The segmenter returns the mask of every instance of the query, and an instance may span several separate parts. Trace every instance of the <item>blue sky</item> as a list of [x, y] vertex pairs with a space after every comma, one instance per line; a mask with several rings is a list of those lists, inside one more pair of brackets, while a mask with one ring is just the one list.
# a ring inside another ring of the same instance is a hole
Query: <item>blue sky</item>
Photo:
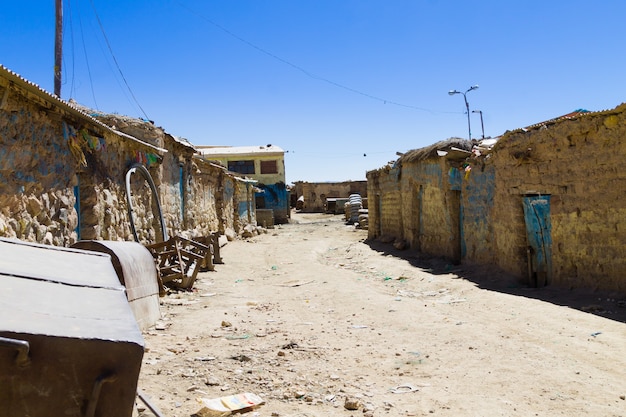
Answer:
[[[624, 53], [626, 1], [608, 0], [594, 3], [578, 0], [473, 1], [409, 0], [64, 0], [64, 49], [62, 97], [105, 112], [149, 119], [173, 135], [185, 137], [196, 145], [225, 145], [240, 146], [274, 144], [286, 150], [287, 182], [364, 180], [367, 171], [379, 168], [397, 158], [396, 154], [452, 137], [469, 137], [463, 96], [448, 96], [449, 89], [465, 91], [474, 84], [481, 87], [466, 94], [471, 110], [482, 110], [486, 136], [494, 136], [583, 108], [592, 111], [614, 108], [626, 99], [626, 57]], [[4, 3], [0, 21], [0, 63], [52, 93], [53, 89], [54, 41], [54, 0]], [[473, 139], [482, 137], [479, 114], [470, 113]]]

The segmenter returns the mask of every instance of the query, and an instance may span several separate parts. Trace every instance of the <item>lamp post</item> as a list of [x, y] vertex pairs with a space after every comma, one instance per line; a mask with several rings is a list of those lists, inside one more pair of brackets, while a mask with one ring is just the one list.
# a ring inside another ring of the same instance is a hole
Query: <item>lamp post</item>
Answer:
[[481, 124], [482, 134], [482, 139], [485, 139], [484, 132], [483, 115], [481, 110], [473, 110], [472, 113], [479, 113], [480, 115]]
[[448, 93], [449, 95], [462, 94], [464, 98], [465, 103], [467, 112], [468, 128], [468, 133], [470, 142], [471, 140], [471, 130], [470, 117], [469, 104], [466, 97], [466, 94], [471, 91], [479, 88], [478, 84], [474, 86], [472, 86], [464, 92], [459, 91], [455, 90], [450, 90]]

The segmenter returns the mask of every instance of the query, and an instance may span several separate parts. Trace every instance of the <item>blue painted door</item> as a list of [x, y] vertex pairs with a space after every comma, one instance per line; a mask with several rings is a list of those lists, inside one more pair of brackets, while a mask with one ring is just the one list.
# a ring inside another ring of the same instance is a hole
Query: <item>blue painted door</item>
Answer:
[[544, 196], [524, 196], [523, 201], [524, 214], [525, 220], [527, 237], [529, 248], [529, 257], [528, 261], [530, 285], [540, 287], [550, 284], [551, 279], [552, 269], [551, 248], [552, 244], [551, 235], [550, 208], [550, 195]]

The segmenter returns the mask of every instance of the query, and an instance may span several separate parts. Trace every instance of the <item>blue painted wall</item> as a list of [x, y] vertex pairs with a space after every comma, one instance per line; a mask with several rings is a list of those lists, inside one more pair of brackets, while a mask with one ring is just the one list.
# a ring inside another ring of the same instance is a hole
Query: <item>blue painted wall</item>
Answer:
[[495, 186], [495, 171], [493, 167], [486, 168], [483, 172], [479, 167], [474, 167], [467, 175], [463, 175], [462, 204], [462, 255], [464, 259], [479, 262], [491, 262], [494, 255], [492, 233], [490, 225], [490, 218], [494, 204]]
[[274, 211], [275, 218], [279, 220], [288, 218], [290, 209], [289, 200], [289, 193], [284, 183], [278, 183], [276, 184], [262, 184], [256, 185], [263, 190], [263, 192], [254, 194], [256, 198], [261, 197], [265, 200], [265, 209], [270, 209]]
[[46, 188], [65, 188], [74, 174], [75, 166], [62, 132], [48, 120], [34, 115], [29, 111], [23, 109], [18, 112], [0, 112], [0, 137], [2, 141], [0, 148], [0, 181], [3, 185], [5, 193], [22, 192], [30, 186], [42, 186]]

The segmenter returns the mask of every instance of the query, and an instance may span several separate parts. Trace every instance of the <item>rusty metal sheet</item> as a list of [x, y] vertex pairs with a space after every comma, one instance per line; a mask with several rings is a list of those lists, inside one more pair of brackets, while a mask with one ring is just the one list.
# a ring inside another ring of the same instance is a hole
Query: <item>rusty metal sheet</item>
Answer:
[[152, 255], [146, 247], [136, 242], [126, 241], [110, 241], [86, 240], [75, 243], [72, 248], [81, 249], [109, 254], [114, 268], [119, 280], [125, 287], [128, 301], [139, 326], [143, 331], [153, 325], [160, 319], [159, 300], [159, 285], [156, 266]]

